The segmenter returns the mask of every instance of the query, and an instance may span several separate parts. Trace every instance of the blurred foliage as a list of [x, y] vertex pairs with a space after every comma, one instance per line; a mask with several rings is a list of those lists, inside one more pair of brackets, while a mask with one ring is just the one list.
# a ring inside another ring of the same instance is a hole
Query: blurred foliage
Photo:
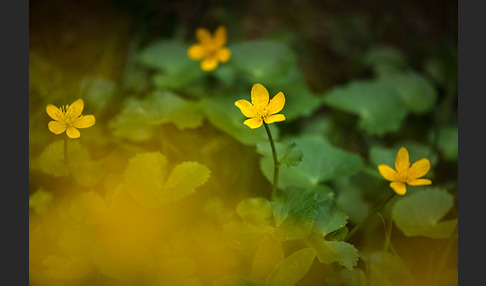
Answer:
[[[457, 113], [457, 3], [434, 1], [357, 2], [335, 1], [155, 1], [151, 0], [93, 1], [32, 0], [29, 4], [29, 281], [34, 285], [457, 285], [458, 118]], [[276, 147], [280, 164], [278, 197], [269, 199], [274, 169], [271, 149], [264, 127], [253, 130], [242, 124], [245, 119], [233, 102], [249, 98], [252, 84], [261, 82], [272, 96], [281, 91], [285, 94], [284, 121], [269, 125]], [[407, 147], [412, 162], [426, 156], [433, 166], [426, 177], [432, 180], [432, 187], [409, 187], [406, 196], [395, 198], [347, 241], [347, 234], [393, 191], [377, 171], [378, 164], [393, 165], [398, 148]], [[231, 59], [208, 73], [186, 55], [188, 47], [196, 41], [194, 32], [199, 26], [211, 30], [220, 25], [226, 26]], [[64, 136], [49, 132], [46, 104], [62, 105], [84, 98], [86, 113], [96, 115], [96, 124], [84, 131], [78, 140], [68, 139], [65, 153]]]

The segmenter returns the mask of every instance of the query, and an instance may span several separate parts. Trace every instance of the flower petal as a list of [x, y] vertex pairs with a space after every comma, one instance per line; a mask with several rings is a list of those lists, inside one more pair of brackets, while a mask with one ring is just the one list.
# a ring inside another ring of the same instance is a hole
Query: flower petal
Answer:
[[252, 86], [251, 93], [251, 100], [252, 104], [256, 107], [257, 110], [262, 109], [267, 107], [269, 103], [269, 94], [267, 90], [264, 86], [259, 83], [257, 83]]
[[256, 116], [255, 109], [255, 108], [251, 103], [246, 100], [242, 99], [235, 102], [235, 106], [239, 108], [243, 115], [249, 118], [252, 118]]
[[408, 151], [405, 147], [401, 147], [398, 152], [396, 157], [395, 164], [395, 168], [398, 173], [400, 173], [408, 170], [409, 166], [410, 168], [409, 155]]
[[229, 49], [227, 48], [222, 48], [218, 50], [216, 56], [217, 57], [219, 61], [224, 63], [228, 61], [230, 59], [231, 55], [231, 53]]
[[218, 46], [222, 46], [226, 43], [227, 39], [227, 32], [225, 27], [223, 26], [218, 26], [214, 33], [214, 41]]
[[192, 44], [188, 49], [187, 54], [190, 59], [195, 60], [200, 60], [205, 57], [206, 53], [206, 51], [203, 45], [199, 44]]
[[430, 185], [432, 183], [431, 180], [427, 179], [414, 179], [416, 180], [411, 180], [407, 182], [410, 186], [415, 186]]
[[52, 119], [60, 121], [63, 120], [57, 115], [62, 114], [62, 111], [57, 107], [51, 104], [48, 104], [46, 107], [46, 111], [47, 113]]
[[397, 173], [394, 169], [389, 166], [385, 164], [380, 164], [378, 167], [378, 169], [380, 173], [386, 180], [391, 181], [397, 181], [398, 179]]
[[269, 124], [271, 123], [283, 121], [286, 119], [284, 115], [282, 114], [274, 114], [276, 115], [271, 115], [267, 117], [264, 119], [265, 123]]
[[69, 127], [68, 129], [67, 127], [66, 133], [69, 138], [75, 139], [80, 137], [80, 132], [74, 127]]
[[423, 158], [413, 163], [409, 171], [409, 179], [413, 180], [414, 179], [424, 176], [430, 169], [430, 162], [427, 158]]
[[285, 98], [283, 93], [281, 92], [279, 92], [271, 99], [268, 106], [268, 110], [270, 114], [274, 114], [280, 112], [283, 108], [285, 104]]
[[48, 128], [51, 132], [55, 134], [59, 134], [65, 131], [67, 127], [65, 123], [57, 121], [50, 121], [48, 124]]
[[259, 118], [252, 118], [244, 121], [244, 124], [248, 126], [252, 129], [258, 128], [259, 127], [263, 124], [263, 120]]
[[67, 113], [70, 113], [71, 116], [75, 118], [80, 116], [84, 108], [84, 101], [81, 99], [79, 99], [77, 100], [67, 107]]
[[400, 195], [404, 195], [406, 192], [406, 187], [405, 183], [397, 181], [390, 183], [390, 187], [394, 190], [396, 194]]
[[77, 128], [87, 128], [93, 126], [95, 123], [95, 117], [92, 115], [86, 115], [84, 116], [80, 116], [79, 118], [75, 119], [73, 126]]
[[217, 68], [218, 64], [218, 62], [216, 58], [207, 58], [203, 60], [200, 65], [201, 69], [207, 72], [211, 71]]
[[207, 29], [203, 28], [198, 28], [196, 31], [196, 37], [199, 42], [204, 43], [211, 41], [212, 38], [211, 34]]

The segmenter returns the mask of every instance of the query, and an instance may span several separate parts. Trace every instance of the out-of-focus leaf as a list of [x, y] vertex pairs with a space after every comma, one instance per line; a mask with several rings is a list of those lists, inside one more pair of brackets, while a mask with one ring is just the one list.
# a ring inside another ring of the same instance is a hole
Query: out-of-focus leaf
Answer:
[[253, 262], [251, 269], [251, 273], [250, 277], [254, 280], [260, 282], [262, 285], [268, 275], [284, 258], [284, 251], [281, 242], [272, 235], [266, 235], [262, 240], [256, 252], [254, 257]]
[[[318, 136], [306, 136], [286, 139], [282, 143], [296, 143], [302, 151], [303, 156], [301, 164], [297, 166], [289, 166], [284, 165], [280, 166], [279, 175], [279, 188], [285, 188], [293, 186], [305, 188], [313, 188], [321, 182], [348, 176], [359, 172], [363, 165], [363, 161], [360, 156], [340, 149], [335, 147], [322, 137]], [[273, 172], [274, 170], [272, 157], [266, 156], [261, 158], [260, 165], [262, 172], [269, 181], [273, 181]]]
[[283, 240], [303, 239], [311, 233], [317, 213], [317, 193], [310, 189], [296, 188], [288, 188], [281, 192], [272, 204], [276, 227], [276, 235]]
[[53, 198], [53, 194], [41, 188], [40, 188], [31, 195], [29, 197], [29, 208], [31, 208], [38, 214], [42, 214], [47, 212], [49, 208]]
[[362, 191], [358, 185], [354, 185], [349, 178], [344, 178], [333, 181], [334, 185], [334, 189], [337, 191], [336, 202], [337, 206], [342, 210], [349, 216], [349, 220], [355, 224], [356, 224], [363, 220], [368, 214], [370, 208], [369, 203], [364, 199], [364, 195]]
[[450, 238], [457, 224], [458, 220], [454, 219], [446, 221], [440, 221], [452, 208], [454, 199], [453, 196], [443, 189], [431, 187], [423, 187], [418, 190], [414, 190], [395, 203], [392, 210], [392, 217], [399, 229], [407, 236], [424, 236], [437, 239], [444, 238]]
[[212, 286], [259, 286], [259, 284], [254, 282], [248, 278], [246, 277], [235, 275], [229, 275], [217, 279], [213, 281]]
[[135, 155], [130, 159], [126, 168], [124, 176], [124, 180], [127, 191], [131, 194], [132, 198], [144, 207], [153, 208], [159, 207], [164, 204], [180, 200], [185, 197], [194, 192], [196, 188], [204, 184], [209, 177], [210, 171], [206, 166], [196, 162], [184, 162], [178, 165], [169, 173], [167, 160], [165, 156], [159, 152], [148, 152]]
[[395, 91], [383, 83], [370, 81], [354, 81], [343, 86], [335, 88], [326, 93], [324, 99], [324, 103], [329, 106], [345, 112], [348, 112], [359, 116], [359, 126], [367, 132], [374, 135], [382, 135], [389, 132], [393, 132], [398, 130], [407, 113], [406, 107]]
[[[440, 151], [445, 160], [453, 161], [458, 159], [458, 130], [457, 126], [447, 126], [445, 127], [441, 127], [438, 132], [437, 136], [438, 136], [437, 144]], [[429, 137], [432, 145], [434, 141], [434, 135], [432, 132]]]
[[368, 270], [367, 275], [369, 285], [390, 285], [413, 286], [412, 274], [403, 261], [396, 256], [388, 252], [377, 251], [362, 256], [362, 258], [366, 264]]
[[[206, 117], [213, 125], [234, 138], [244, 145], [253, 145], [263, 141], [269, 141], [264, 127], [262, 126], [256, 129], [252, 129], [242, 123], [248, 118], [243, 116], [238, 108], [233, 104], [239, 99], [245, 99], [249, 100], [250, 96], [249, 91], [248, 94], [240, 94], [236, 96], [218, 95], [203, 98], [200, 102], [203, 111]], [[278, 128], [275, 126], [279, 123], [275, 123], [269, 125], [274, 140], [278, 139]]]
[[388, 73], [401, 71], [409, 69], [409, 67], [406, 61], [402, 52], [396, 48], [389, 46], [382, 45], [378, 45], [373, 47], [368, 51], [365, 54], [363, 58], [363, 63], [367, 66], [372, 67], [376, 75], [380, 75]]
[[169, 123], [175, 124], [180, 129], [199, 127], [202, 123], [203, 117], [196, 102], [184, 99], [171, 92], [165, 91], [155, 91], [145, 98], [138, 99], [130, 97], [125, 102], [122, 110], [108, 123], [109, 127], [113, 129], [113, 133], [117, 136], [133, 140], [144, 140], [149, 139], [152, 134], [152, 127], [162, 124]]
[[321, 263], [329, 264], [335, 262], [336, 262], [348, 269], [352, 269], [353, 267], [357, 265], [358, 257], [358, 251], [353, 245], [343, 241], [329, 241], [325, 240], [322, 236], [316, 233], [314, 233], [305, 239], [305, 243], [316, 251], [316, 255]]
[[112, 100], [115, 94], [117, 88], [115, 82], [109, 80], [101, 77], [87, 77], [82, 80], [79, 85], [79, 93], [80, 97], [86, 101], [86, 105], [92, 106], [97, 111], [93, 113], [99, 114], [104, 111]]
[[235, 66], [236, 69], [245, 73], [249, 82], [267, 84], [278, 80], [285, 77], [288, 73], [296, 64], [296, 54], [289, 47], [282, 43], [270, 40], [253, 40], [229, 45], [232, 54], [231, 59], [231, 64]]
[[[303, 155], [302, 151], [298, 145], [294, 142], [290, 143], [291, 142], [275, 142], [275, 146], [278, 160], [281, 165], [285, 164], [287, 166], [297, 166], [301, 163]], [[257, 144], [257, 152], [265, 156], [270, 157], [273, 161], [273, 156], [271, 148], [269, 142], [261, 142]]]
[[266, 199], [261, 197], [255, 198], [249, 198], [242, 201], [237, 204], [236, 208], [236, 212], [242, 219], [246, 223], [252, 225], [269, 225], [269, 222], [272, 218], [272, 205], [270, 201]]
[[383, 83], [393, 90], [411, 113], [418, 114], [423, 114], [430, 111], [434, 106], [437, 96], [437, 92], [434, 86], [423, 76], [415, 72], [407, 71], [408, 72], [394, 73], [386, 73], [379, 76], [378, 81]]
[[314, 260], [316, 253], [314, 249], [309, 248], [305, 248], [296, 251], [287, 257], [278, 264], [271, 272], [268, 276], [265, 281], [265, 286], [291, 286], [296, 284], [309, 270]]

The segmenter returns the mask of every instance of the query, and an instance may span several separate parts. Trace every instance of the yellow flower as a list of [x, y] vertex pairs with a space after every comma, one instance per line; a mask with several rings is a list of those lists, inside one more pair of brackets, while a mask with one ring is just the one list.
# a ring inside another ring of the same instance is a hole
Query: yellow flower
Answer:
[[95, 123], [95, 117], [92, 115], [81, 115], [84, 108], [84, 103], [82, 99], [78, 99], [70, 105], [60, 106], [62, 107], [58, 108], [51, 104], [46, 105], [46, 113], [55, 121], [49, 121], [48, 126], [49, 130], [55, 134], [60, 134], [66, 131], [67, 136], [73, 139], [80, 137], [80, 133], [77, 128], [87, 128], [93, 126]]
[[430, 169], [430, 161], [426, 158], [420, 159], [411, 165], [410, 167], [409, 154], [406, 148], [402, 147], [398, 152], [395, 161], [395, 165], [396, 171], [386, 164], [380, 164], [378, 167], [380, 173], [386, 180], [391, 181], [390, 186], [398, 195], [404, 195], [406, 192], [406, 184], [413, 186], [430, 185], [432, 182], [428, 179], [418, 179], [425, 175]]
[[203, 28], [198, 28], [196, 31], [196, 37], [199, 42], [198, 44], [194, 44], [190, 46], [187, 52], [188, 56], [193, 60], [202, 60], [200, 65], [202, 70], [207, 71], [211, 71], [217, 68], [220, 62], [225, 63], [230, 59], [231, 54], [229, 49], [224, 46], [227, 40], [227, 35], [225, 26], [219, 26], [214, 33], [214, 38], [211, 34], [207, 29]]
[[282, 92], [277, 93], [269, 102], [269, 94], [267, 90], [263, 85], [257, 83], [253, 85], [251, 92], [251, 103], [246, 100], [242, 99], [235, 102], [235, 106], [239, 108], [243, 115], [251, 119], [244, 120], [244, 124], [253, 129], [260, 127], [262, 125], [263, 121], [268, 124], [285, 120], [285, 116], [282, 114], [275, 114], [282, 110], [285, 104], [285, 98]]

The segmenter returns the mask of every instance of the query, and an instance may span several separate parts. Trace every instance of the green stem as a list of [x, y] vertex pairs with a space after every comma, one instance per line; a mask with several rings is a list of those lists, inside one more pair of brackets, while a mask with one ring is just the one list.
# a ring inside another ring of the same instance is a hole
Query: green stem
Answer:
[[68, 160], [68, 139], [67, 135], [64, 139], [64, 165], [67, 166]]
[[356, 231], [360, 229], [360, 227], [367, 223], [371, 217], [375, 214], [387, 203], [392, 199], [395, 197], [396, 193], [392, 192], [392, 194], [380, 204], [373, 209], [371, 213], [369, 213], [367, 217], [362, 221], [355, 226], [348, 234], [345, 240], [346, 241], [347, 241], [353, 236]]
[[271, 197], [272, 201], [274, 201], [277, 195], [278, 180], [279, 174], [279, 168], [280, 164], [278, 160], [277, 154], [273, 138], [271, 134], [270, 130], [268, 126], [264, 121], [263, 124], [267, 133], [270, 143], [272, 151], [273, 158], [274, 164], [274, 172], [272, 188]]

